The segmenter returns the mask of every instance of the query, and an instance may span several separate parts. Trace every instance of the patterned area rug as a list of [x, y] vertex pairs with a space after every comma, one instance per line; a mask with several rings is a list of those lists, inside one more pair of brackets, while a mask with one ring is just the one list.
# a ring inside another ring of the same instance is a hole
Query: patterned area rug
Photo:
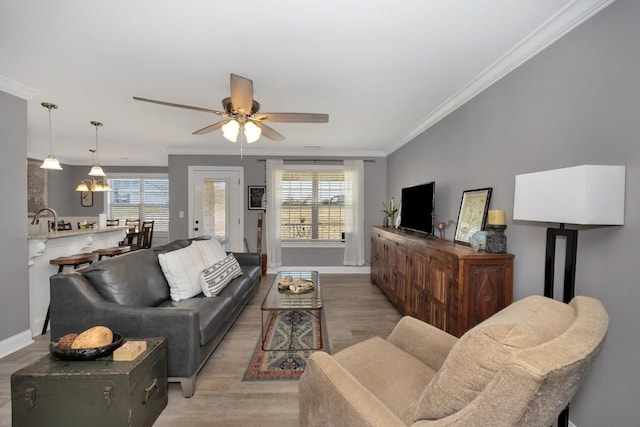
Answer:
[[260, 336], [242, 381], [273, 380], [297, 380], [302, 375], [307, 364], [307, 360], [316, 349], [329, 352], [328, 336], [324, 314], [322, 316], [322, 342], [320, 342], [320, 321], [316, 316], [318, 312], [298, 311], [284, 311], [278, 313], [274, 312], [268, 321], [268, 331], [265, 342], [265, 348], [274, 349], [268, 351], [262, 350], [262, 340]]

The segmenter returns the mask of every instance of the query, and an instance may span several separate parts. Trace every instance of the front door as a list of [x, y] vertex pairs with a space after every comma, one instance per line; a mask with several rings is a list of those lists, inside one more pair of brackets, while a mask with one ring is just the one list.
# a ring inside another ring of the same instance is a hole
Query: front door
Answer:
[[190, 203], [189, 217], [190, 225], [189, 236], [193, 238], [205, 235], [213, 236], [222, 242], [227, 251], [243, 251], [244, 230], [243, 219], [243, 167], [235, 167], [189, 166]]

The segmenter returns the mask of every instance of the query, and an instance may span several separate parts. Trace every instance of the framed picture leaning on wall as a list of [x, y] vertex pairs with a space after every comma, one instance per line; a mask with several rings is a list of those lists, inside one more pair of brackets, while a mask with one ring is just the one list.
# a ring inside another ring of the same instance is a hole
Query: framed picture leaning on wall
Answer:
[[266, 210], [266, 186], [248, 186], [248, 210]]
[[454, 242], [469, 245], [469, 240], [472, 235], [478, 231], [483, 230], [486, 224], [487, 214], [491, 196], [492, 188], [484, 188], [473, 190], [467, 190], [463, 192], [457, 223]]

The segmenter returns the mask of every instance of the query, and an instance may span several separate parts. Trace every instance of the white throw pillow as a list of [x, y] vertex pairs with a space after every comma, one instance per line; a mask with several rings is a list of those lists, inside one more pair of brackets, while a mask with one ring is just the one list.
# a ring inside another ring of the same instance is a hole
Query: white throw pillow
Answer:
[[187, 299], [197, 295], [201, 292], [200, 281], [200, 273], [208, 265], [200, 249], [196, 246], [192, 244], [184, 248], [166, 253], [158, 254], [159, 263], [170, 287], [170, 295], [173, 301], [179, 301], [183, 299]]
[[215, 297], [235, 278], [242, 275], [242, 271], [240, 265], [232, 254], [230, 254], [222, 260], [209, 267], [200, 273], [200, 283], [202, 291], [207, 297]]
[[197, 240], [193, 241], [193, 245], [199, 248], [203, 255], [205, 259], [206, 263], [205, 267], [210, 266], [224, 259], [227, 255], [227, 254], [224, 248], [216, 238], [212, 238], [205, 240]]

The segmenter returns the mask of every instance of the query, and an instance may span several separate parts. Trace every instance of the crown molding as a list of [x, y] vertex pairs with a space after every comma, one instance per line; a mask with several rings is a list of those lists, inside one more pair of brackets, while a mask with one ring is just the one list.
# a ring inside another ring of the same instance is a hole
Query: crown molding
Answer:
[[39, 95], [39, 91], [3, 76], [0, 75], [0, 90], [5, 92], [28, 101]]
[[616, 0], [572, 0], [556, 13], [511, 49], [441, 104], [418, 123], [406, 132], [398, 142], [388, 148], [386, 155], [389, 155], [447, 116], [477, 95], [511, 72], [572, 30], [614, 2]]

